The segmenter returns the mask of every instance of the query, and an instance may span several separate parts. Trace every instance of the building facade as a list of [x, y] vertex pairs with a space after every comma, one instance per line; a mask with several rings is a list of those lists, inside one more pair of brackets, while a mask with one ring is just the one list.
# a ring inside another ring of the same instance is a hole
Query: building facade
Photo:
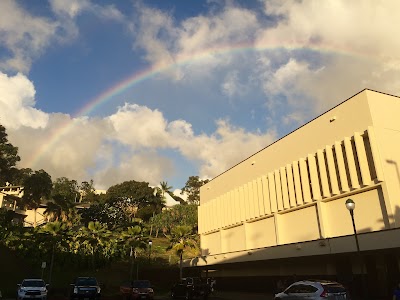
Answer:
[[[387, 294], [392, 283], [399, 276], [400, 220], [400, 98], [369, 90], [364, 90], [311, 121], [213, 179], [200, 188], [199, 227], [202, 255], [186, 262], [186, 266], [212, 271], [214, 277], [220, 277], [221, 282], [262, 278], [266, 286], [274, 284], [267, 279], [296, 277], [301, 278], [315, 276], [339, 280], [347, 284], [357, 284], [361, 281], [368, 282], [372, 293], [382, 295]], [[350, 198], [355, 202], [354, 219], [359, 245], [358, 250], [350, 215], [344, 203]]]
[[44, 213], [46, 206], [42, 204], [37, 210], [26, 209], [19, 205], [21, 199], [23, 195], [23, 186], [18, 186], [8, 185], [0, 188], [0, 208], [4, 208], [8, 210], [13, 210], [14, 214], [13, 222], [20, 224], [25, 227], [33, 227], [35, 218], [36, 218], [36, 224], [39, 225], [46, 223], [47, 219]]

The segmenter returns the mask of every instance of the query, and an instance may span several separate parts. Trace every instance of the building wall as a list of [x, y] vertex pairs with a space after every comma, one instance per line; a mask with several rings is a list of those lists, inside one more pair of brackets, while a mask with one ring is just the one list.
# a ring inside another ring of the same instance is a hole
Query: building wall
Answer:
[[[355, 217], [356, 225], [360, 233], [375, 232], [397, 227], [400, 221], [400, 172], [396, 165], [400, 162], [400, 143], [400, 123], [397, 116], [400, 112], [400, 99], [375, 92], [366, 90], [346, 101], [220, 175], [202, 187], [200, 191], [199, 228], [203, 253], [210, 255], [237, 253], [257, 249], [344, 236], [353, 234], [352, 223], [344, 202], [351, 197], [356, 203]], [[336, 243], [337, 253], [350, 250], [347, 246]], [[366, 247], [365, 241], [360, 245]]]

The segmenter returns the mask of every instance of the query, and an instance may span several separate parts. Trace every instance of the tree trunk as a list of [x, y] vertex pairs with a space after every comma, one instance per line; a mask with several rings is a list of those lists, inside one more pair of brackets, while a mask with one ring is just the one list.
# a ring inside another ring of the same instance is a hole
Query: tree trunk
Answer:
[[33, 209], [34, 215], [34, 220], [33, 227], [36, 227], [37, 223], [36, 218], [37, 212], [37, 208], [35, 208]]
[[51, 284], [52, 276], [53, 267], [54, 263], [55, 249], [55, 244], [53, 244], [53, 247], [52, 254], [50, 267], [49, 276], [48, 284]]
[[180, 280], [182, 280], [183, 276], [182, 277], [183, 262], [183, 253], [180, 253]]

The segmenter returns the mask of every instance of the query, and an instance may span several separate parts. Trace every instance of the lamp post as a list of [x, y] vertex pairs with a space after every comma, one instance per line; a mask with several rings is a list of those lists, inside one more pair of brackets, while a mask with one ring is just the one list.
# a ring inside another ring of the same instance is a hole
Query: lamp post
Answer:
[[355, 202], [351, 199], [347, 199], [345, 203], [346, 207], [347, 208], [349, 212], [351, 217], [354, 234], [356, 243], [357, 253], [359, 256], [361, 264], [361, 272], [362, 290], [361, 294], [363, 298], [361, 299], [366, 299], [364, 295], [368, 295], [368, 294], [367, 290], [366, 292], [367, 286], [365, 283], [364, 272], [364, 263], [362, 255], [360, 250], [358, 238], [357, 231], [355, 223], [354, 216]]
[[152, 240], [150, 240], [148, 241], [149, 249], [149, 264], [151, 261], [151, 256], [152, 244]]

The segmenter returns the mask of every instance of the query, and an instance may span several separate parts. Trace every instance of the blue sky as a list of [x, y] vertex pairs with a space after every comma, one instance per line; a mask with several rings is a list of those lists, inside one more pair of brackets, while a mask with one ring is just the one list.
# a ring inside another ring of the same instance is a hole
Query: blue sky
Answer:
[[[352, 1], [337, 0], [281, 1], [275, 0], [233, 1], [212, 0], [206, 1], [166, 0], [130, 1], [98, 1], [80, 0], [18, 1], [2, 0], [0, 6], [0, 122], [5, 126], [11, 142], [18, 147], [21, 158], [20, 167], [29, 167], [35, 170], [43, 168], [55, 179], [62, 176], [81, 181], [93, 179], [97, 188], [103, 189], [126, 180], [146, 181], [153, 185], [165, 180], [175, 188], [182, 188], [190, 175], [198, 175], [202, 178], [212, 178], [366, 87], [400, 96], [400, 42], [395, 37], [400, 35], [400, 1]], [[128, 88], [118, 89], [112, 97], [100, 97], [130, 78], [137, 78]], [[94, 99], [102, 100], [93, 106]]]

